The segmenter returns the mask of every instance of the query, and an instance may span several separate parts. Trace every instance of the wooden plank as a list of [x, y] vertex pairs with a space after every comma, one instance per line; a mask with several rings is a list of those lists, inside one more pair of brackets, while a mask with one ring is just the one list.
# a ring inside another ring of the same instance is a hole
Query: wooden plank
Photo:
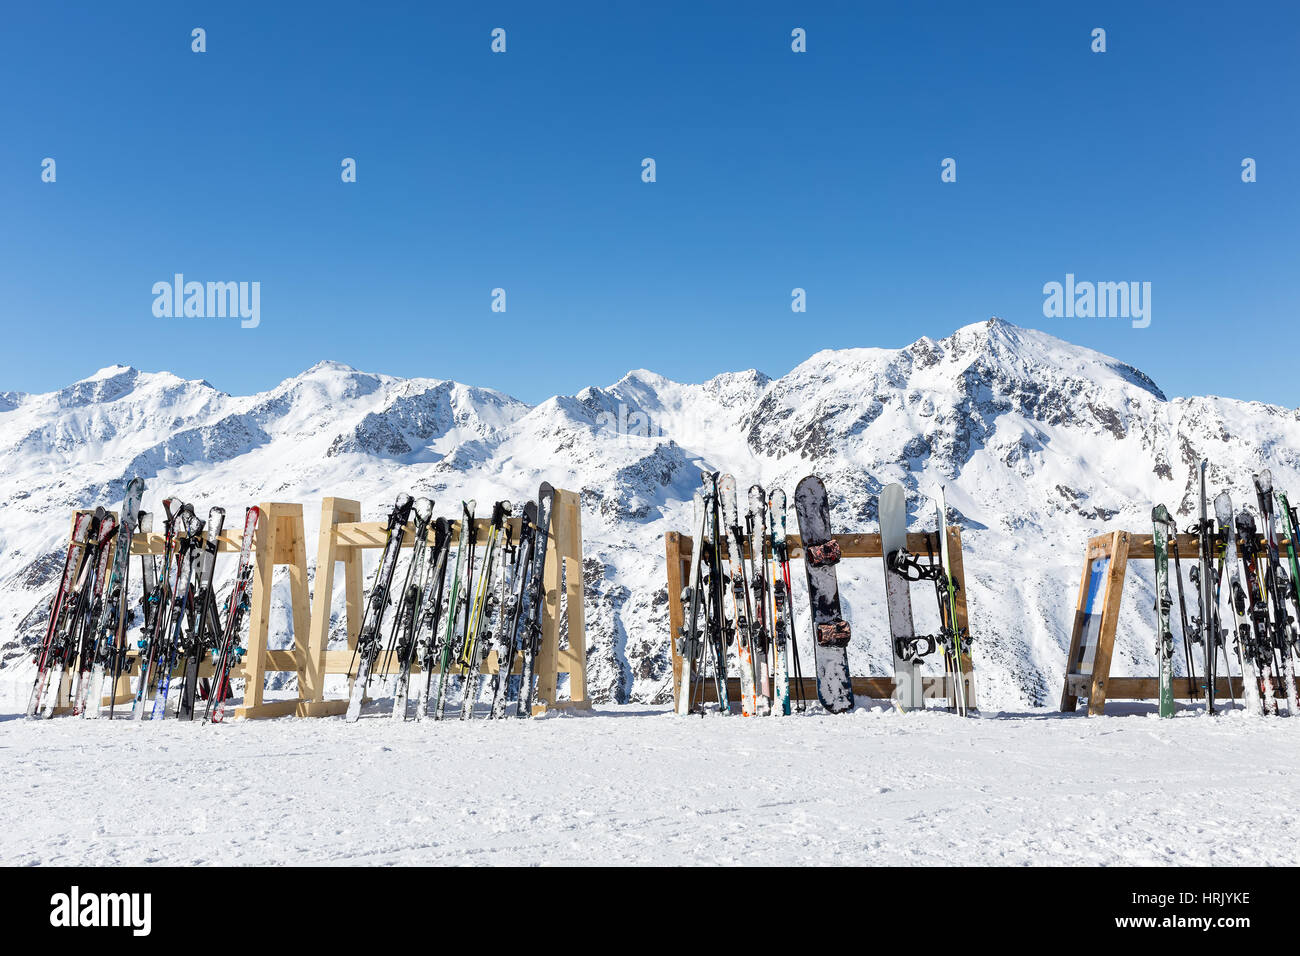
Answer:
[[584, 581], [580, 496], [574, 493], [557, 490], [556, 495], [562, 503], [560, 530], [563, 542], [561, 549], [565, 562], [566, 601], [565, 608], [568, 644], [567, 665], [559, 662], [563, 655], [557, 647], [556, 670], [569, 673], [570, 703], [588, 702], [586, 679], [585, 588]]
[[[353, 652], [349, 650], [327, 650], [324, 657], [324, 673], [329, 674], [345, 674], [351, 662]], [[558, 674], [572, 674], [574, 667], [578, 665], [577, 655], [572, 647], [558, 648], [556, 670]], [[484, 662], [481, 672], [485, 674], [495, 673], [498, 666], [494, 655]], [[376, 674], [387, 673], [396, 673], [395, 664], [390, 664], [389, 669], [384, 671], [382, 654], [372, 672]], [[520, 674], [522, 657], [517, 654], [511, 669], [511, 674]], [[421, 673], [421, 668], [418, 661], [412, 663], [412, 673]], [[459, 673], [459, 669], [453, 665], [452, 673]], [[291, 652], [283, 651], [274, 653], [291, 654]], [[296, 669], [292, 666], [286, 670]]]
[[[159, 556], [165, 552], [165, 535], [161, 532], [155, 532], [145, 533], [141, 532], [133, 535], [132, 539], [131, 554], [136, 555], [154, 554]], [[243, 534], [242, 527], [225, 529], [219, 539], [219, 552], [237, 552], [241, 550]], [[180, 538], [185, 536], [178, 533], [176, 537]]]
[[1125, 579], [1129, 534], [1124, 531], [1116, 531], [1110, 562], [1107, 568], [1103, 607], [1098, 636], [1098, 644], [1093, 665], [1088, 710], [1089, 715], [1104, 713], [1109, 674]]
[[[364, 522], [359, 520], [342, 521], [334, 527], [335, 541], [339, 546], [369, 549], [383, 548], [387, 540], [386, 524], [382, 522]], [[490, 518], [476, 518], [475, 523], [475, 543], [485, 543], [490, 525]], [[402, 545], [404, 549], [414, 547], [414, 524], [408, 522]], [[518, 516], [506, 519], [517, 539], [522, 519]], [[450, 523], [449, 533], [454, 542], [458, 537], [461, 522], [457, 520]], [[429, 543], [433, 540], [432, 522], [426, 534]]]
[[[1159, 695], [1159, 677], [1111, 677], [1107, 683], [1106, 694], [1109, 700], [1156, 700]], [[1174, 693], [1177, 698], [1195, 701], [1204, 700], [1203, 679], [1192, 681], [1185, 677], [1175, 677], [1174, 682]], [[1231, 688], [1227, 677], [1216, 678], [1216, 696], [1226, 700], [1233, 697], [1241, 701], [1242, 683], [1239, 677], [1234, 676], [1231, 680]], [[1284, 684], [1278, 691], [1284, 694]]]
[[298, 700], [278, 700], [251, 705], [246, 703], [235, 707], [234, 717], [238, 719], [261, 719], [294, 716], [303, 702]]
[[276, 505], [265, 501], [259, 505], [261, 514], [254, 544], [254, 568], [252, 590], [250, 597], [250, 620], [246, 654], [244, 662], [245, 686], [243, 705], [235, 710], [236, 716], [254, 713], [263, 701], [265, 658], [268, 641], [273, 569], [271, 558], [274, 552], [273, 541], [278, 513]]
[[[892, 700], [895, 684], [894, 676], [858, 676], [851, 678], [852, 689], [856, 697], [886, 701]], [[923, 677], [923, 691], [928, 700], [947, 698], [949, 694], [949, 683], [944, 675], [934, 674]], [[803, 690], [799, 689], [797, 681], [792, 680], [790, 686], [791, 700], [818, 701], [815, 679], [807, 678]], [[715, 703], [717, 699], [715, 682], [710, 678], [694, 691], [696, 700]], [[727, 680], [728, 698], [733, 701], [739, 699], [740, 690], [739, 677], [728, 676]]]
[[1079, 693], [1073, 680], [1071, 669], [1075, 660], [1079, 653], [1086, 621], [1085, 611], [1093, 561], [1108, 557], [1115, 538], [1112, 534], [1090, 539], [1085, 548], [1082, 576], [1077, 594], [1076, 607], [1070, 643], [1066, 661], [1065, 676], [1060, 705], [1061, 712], [1071, 712], [1076, 711]]
[[535, 659], [536, 686], [533, 714], [541, 713], [555, 702], [557, 691], [557, 675], [561, 574], [564, 556], [560, 554], [556, 532], [558, 523], [553, 519], [549, 532], [547, 554], [543, 575], [542, 640]]
[[[967, 590], [962, 549], [960, 529], [954, 525], [949, 525], [947, 529], [948, 539], [948, 555], [951, 562], [950, 573], [957, 586], [955, 591], [956, 623], [959, 631], [969, 634], [969, 616], [966, 598]], [[969, 645], [963, 645], [963, 650], [959, 662], [966, 706], [970, 710], [978, 710], [972, 659], [969, 650]]]
[[[842, 556], [846, 558], [881, 558], [882, 554], [879, 534], [872, 533], [836, 534], [831, 536], [840, 544]], [[924, 557], [934, 556], [935, 534], [916, 533], [907, 534], [907, 548], [911, 553]], [[692, 554], [693, 536], [678, 533], [676, 537], [678, 554], [688, 559]], [[791, 534], [786, 537], [791, 560], [802, 559], [803, 551], [800, 535]], [[719, 545], [724, 559], [728, 556], [726, 540]], [[746, 543], [743, 549], [746, 560], [751, 559], [751, 551]]]
[[669, 640], [674, 702], [680, 701], [683, 693], [690, 693], [690, 687], [683, 688], [681, 675], [682, 659], [678, 651], [677, 639], [684, 624], [684, 611], [681, 600], [682, 582], [689, 573], [690, 557], [683, 559], [679, 542], [680, 535], [676, 532], [668, 532], [665, 537], [667, 595], [669, 610]]
[[358, 520], [360, 516], [360, 503], [352, 500], [328, 497], [323, 499], [317, 546], [317, 558], [308, 643], [306, 650], [300, 695], [308, 701], [324, 701], [324, 681], [327, 670], [326, 659], [336, 566], [341, 554], [333, 528], [342, 520]]

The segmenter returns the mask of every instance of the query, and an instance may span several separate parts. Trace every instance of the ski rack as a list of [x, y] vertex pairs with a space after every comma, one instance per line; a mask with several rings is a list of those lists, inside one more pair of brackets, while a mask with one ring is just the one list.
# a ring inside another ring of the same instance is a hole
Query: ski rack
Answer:
[[[304, 674], [299, 664], [305, 649], [303, 635], [308, 618], [307, 575], [301, 504], [260, 503], [261, 517], [254, 547], [254, 575], [250, 596], [251, 606], [247, 652], [242, 662], [232, 667], [230, 678], [246, 680], [244, 703], [235, 709], [235, 716], [253, 718], [279, 716], [294, 712], [298, 701], [262, 701], [265, 674], [276, 671], [298, 671], [300, 683]], [[291, 597], [291, 611], [295, 641], [295, 650], [268, 650], [272, 573], [277, 565], [288, 565]], [[112, 691], [101, 699], [104, 706], [129, 704], [132, 699], [132, 672], [137, 670], [138, 648], [128, 648], [128, 662]], [[165, 535], [160, 532], [133, 534], [131, 556], [165, 553]], [[239, 552], [243, 546], [242, 520], [237, 527], [226, 527], [219, 539], [218, 552]], [[214, 667], [208, 654], [200, 662], [200, 677], [211, 676]], [[58, 690], [60, 701], [67, 700], [72, 676], [69, 672]], [[70, 706], [56, 708], [55, 714], [69, 713]], [[91, 509], [81, 509], [73, 513], [72, 527], [78, 515]], [[133, 568], [132, 581], [138, 579], [138, 570]]]
[[[1083, 569], [1076, 607], [1060, 706], [1061, 712], [1075, 712], [1080, 697], [1088, 698], [1088, 716], [1103, 715], [1107, 700], [1149, 700], [1159, 698], [1159, 677], [1111, 677], [1110, 672], [1127, 566], [1130, 560], [1155, 560], [1153, 533], [1139, 534], [1123, 531], [1115, 531], [1089, 539], [1085, 548]], [[1195, 684], [1186, 676], [1174, 676], [1173, 687], [1175, 699], [1203, 700], [1204, 678], [1198, 678]], [[1200, 543], [1197, 535], [1181, 533], [1175, 536], [1177, 549], [1182, 558], [1198, 561]], [[1215, 698], [1227, 701], [1232, 691], [1240, 698], [1242, 680], [1239, 676], [1215, 678]], [[1175, 573], [1170, 553], [1170, 574]], [[1261, 535], [1261, 546], [1267, 546]]]
[[[300, 717], [344, 714], [349, 700], [325, 698], [325, 676], [349, 674], [364, 612], [363, 551], [385, 547], [385, 523], [360, 521], [361, 504], [349, 499], [325, 498], [322, 505], [306, 674], [302, 684], [306, 700], [297, 711]], [[537, 684], [533, 714], [538, 715], [550, 709], [590, 709], [586, 680], [586, 650], [580, 498], [575, 492], [556, 489], [543, 581], [542, 638], [535, 665]], [[336, 566], [343, 563], [347, 649], [328, 650]], [[562, 569], [565, 601], [563, 614], [569, 646], [560, 648], [561, 590]], [[500, 665], [494, 648], [483, 664], [482, 673], [498, 673]], [[478, 518], [474, 530], [476, 542], [485, 542], [490, 520]], [[559, 675], [569, 674], [569, 699], [558, 700]], [[377, 676], [393, 673], [392, 665], [386, 670], [382, 653], [372, 673]], [[414, 547], [414, 523], [408, 523], [403, 549]], [[511, 673], [520, 673], [522, 658], [519, 654], [511, 666]], [[508, 520], [517, 537], [520, 519], [514, 516]], [[450, 524], [453, 542], [459, 533], [460, 521]], [[421, 672], [417, 660], [411, 673]]]
[[[670, 636], [674, 700], [684, 691], [695, 694], [695, 678], [690, 689], [681, 687], [681, 662], [676, 639], [685, 621], [682, 593], [684, 585], [690, 578], [693, 537], [670, 531], [665, 537]], [[957, 623], [959, 628], [969, 629], [960, 528], [951, 524], [947, 531], [952, 576], [956, 586]], [[842, 559], [884, 558], [879, 533], [831, 535], [840, 545]], [[884, 700], [893, 699], [896, 678], [889, 676], [853, 676], [850, 683], [855, 697]], [[923, 677], [924, 698], [946, 697], [952, 707], [956, 707], [956, 684], [945, 675], [935, 674]], [[808, 652], [803, 688], [790, 673], [790, 700], [817, 700], [815, 669]], [[912, 554], [933, 559], [936, 555], [937, 532], [907, 534], [907, 548]], [[968, 709], [977, 710], [972, 661], [967, 650], [960, 657]], [[791, 534], [786, 538], [790, 561], [803, 558], [803, 548], [800, 536]], [[717, 695], [712, 677], [706, 677], [698, 699], [708, 702], [716, 701]], [[740, 699], [739, 677], [728, 676], [728, 698], [734, 702]], [[744, 546], [744, 560], [750, 559], [750, 547], [747, 541]], [[720, 544], [722, 556], [728, 558], [726, 541]], [[804, 646], [811, 652], [811, 645], [805, 641]]]

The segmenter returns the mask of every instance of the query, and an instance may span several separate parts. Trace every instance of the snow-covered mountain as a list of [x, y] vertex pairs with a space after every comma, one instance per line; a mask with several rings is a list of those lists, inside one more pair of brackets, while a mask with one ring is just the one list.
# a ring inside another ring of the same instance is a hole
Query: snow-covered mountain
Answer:
[[[360, 499], [367, 519], [381, 519], [399, 490], [435, 498], [439, 513], [454, 515], [462, 498], [525, 500], [543, 479], [583, 494], [590, 688], [603, 701], [662, 701], [671, 693], [663, 534], [686, 529], [701, 468], [733, 471], [740, 485], [792, 488], [808, 472], [826, 479], [837, 530], [876, 530], [875, 498], [883, 484], [900, 480], [908, 489], [913, 531], [933, 528], [934, 511], [926, 496], [944, 482], [952, 520], [962, 525], [981, 704], [1008, 707], [1052, 703], [1059, 690], [1085, 538], [1106, 529], [1149, 529], [1152, 503], [1164, 501], [1184, 523], [1195, 505], [1194, 462], [1209, 457], [1211, 486], [1252, 498], [1250, 473], [1269, 466], [1279, 487], [1300, 490], [1300, 422], [1296, 410], [1211, 397], [1168, 399], [1144, 373], [1098, 353], [994, 319], [900, 349], [824, 350], [775, 380], [755, 371], [724, 374], [702, 384], [680, 384], [640, 369], [613, 384], [529, 406], [497, 391], [430, 379], [399, 379], [325, 361], [261, 394], [231, 397], [206, 383], [116, 366], [51, 394], [0, 394], [0, 675], [27, 680], [29, 648], [41, 634], [72, 507], [119, 504], [129, 477], [146, 477], [151, 508], [164, 493], [237, 515], [257, 500], [302, 501], [313, 543], [321, 498], [328, 495]], [[890, 672], [881, 562], [849, 561], [840, 566], [855, 674]], [[1114, 673], [1155, 673], [1149, 589], [1130, 585]], [[914, 598], [920, 628], [934, 626], [933, 598], [918, 588]], [[797, 623], [806, 672], [812, 673], [806, 612]]]

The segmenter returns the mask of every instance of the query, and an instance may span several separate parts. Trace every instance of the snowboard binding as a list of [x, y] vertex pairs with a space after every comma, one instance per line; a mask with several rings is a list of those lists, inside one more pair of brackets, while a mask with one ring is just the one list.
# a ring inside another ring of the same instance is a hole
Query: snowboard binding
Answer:
[[824, 567], [833, 566], [841, 561], [842, 553], [838, 541], [832, 538], [819, 545], [811, 545], [805, 548], [805, 562], [814, 567]]
[[899, 549], [890, 553], [887, 557], [887, 564], [890, 570], [899, 575], [909, 582], [916, 582], [924, 580], [937, 581], [942, 577], [942, 568], [938, 563], [923, 562], [914, 554], [903, 549]]
[[898, 638], [895, 642], [896, 655], [906, 663], [916, 662], [936, 651], [937, 647], [935, 636], [929, 635], [917, 635], [910, 638]]
[[836, 620], [818, 625], [816, 632], [816, 640], [819, 645], [829, 647], [846, 647], [850, 641], [851, 633], [849, 624], [841, 618]]

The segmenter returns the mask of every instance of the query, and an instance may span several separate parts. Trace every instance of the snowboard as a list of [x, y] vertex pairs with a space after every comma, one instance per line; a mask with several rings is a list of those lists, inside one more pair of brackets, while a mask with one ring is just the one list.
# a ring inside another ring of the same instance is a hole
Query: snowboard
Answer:
[[829, 509], [824, 484], [818, 476], [808, 476], [799, 482], [795, 494], [795, 509], [802, 542], [812, 616], [817, 684], [819, 700], [830, 713], [850, 711], [854, 704], [847, 649], [851, 634], [849, 624], [842, 618], [837, 576], [835, 566], [841, 558], [839, 544], [831, 537]]
[[902, 484], [890, 484], [882, 489], [878, 502], [878, 514], [885, 573], [886, 600], [895, 672], [894, 703], [903, 711], [924, 708], [921, 663], [917, 648], [910, 593], [910, 583], [904, 574], [892, 569], [891, 556], [906, 549], [906, 495]]

